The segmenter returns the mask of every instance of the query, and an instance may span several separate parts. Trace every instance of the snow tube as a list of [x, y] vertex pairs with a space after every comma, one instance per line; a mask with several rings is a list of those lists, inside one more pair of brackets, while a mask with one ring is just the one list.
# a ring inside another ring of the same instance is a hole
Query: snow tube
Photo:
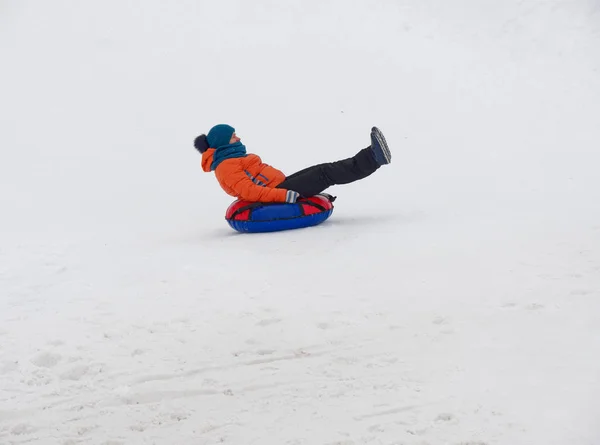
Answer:
[[328, 195], [316, 195], [308, 198], [301, 198], [295, 203], [275, 203], [253, 202], [241, 200], [234, 201], [227, 210], [226, 219], [230, 226], [239, 232], [246, 233], [256, 233], [271, 232], [301, 228], [318, 225], [328, 219], [333, 211], [333, 203], [334, 198]]

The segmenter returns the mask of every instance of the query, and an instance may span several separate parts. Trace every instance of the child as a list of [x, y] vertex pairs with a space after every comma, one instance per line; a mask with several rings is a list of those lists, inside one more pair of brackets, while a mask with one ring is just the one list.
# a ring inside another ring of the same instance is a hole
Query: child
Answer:
[[350, 158], [334, 162], [315, 165], [288, 176], [275, 168], [262, 162], [260, 157], [254, 154], [247, 154], [246, 149], [232, 126], [221, 124], [213, 127], [206, 135], [202, 134], [195, 139], [194, 146], [202, 155], [202, 167], [205, 172], [214, 171], [219, 184], [226, 193], [241, 200], [256, 202], [283, 202], [294, 203], [300, 197], [309, 197], [320, 193], [331, 186], [350, 183], [364, 178], [372, 174], [381, 166], [391, 162], [391, 154], [384, 137], [378, 128], [373, 127], [371, 131], [371, 145]]

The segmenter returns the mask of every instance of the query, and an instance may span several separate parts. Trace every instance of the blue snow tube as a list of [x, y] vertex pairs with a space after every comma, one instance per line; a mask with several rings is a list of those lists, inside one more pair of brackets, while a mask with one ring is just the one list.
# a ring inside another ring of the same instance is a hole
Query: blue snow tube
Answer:
[[327, 220], [333, 211], [333, 203], [334, 198], [328, 195], [317, 195], [307, 198], [301, 198], [295, 203], [275, 203], [253, 202], [237, 200], [230, 205], [226, 213], [226, 219], [230, 226], [238, 232], [247, 233], [259, 233], [280, 231], [315, 226]]

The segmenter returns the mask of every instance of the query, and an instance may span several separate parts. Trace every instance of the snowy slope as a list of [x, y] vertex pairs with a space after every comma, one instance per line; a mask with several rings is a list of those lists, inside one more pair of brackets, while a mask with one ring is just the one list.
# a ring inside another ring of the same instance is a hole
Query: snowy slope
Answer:
[[[167, 444], [600, 445], [600, 123], [600, 9], [595, 1], [341, 1], [115, 1], [91, 2], [1, 1], [0, 7], [0, 444]], [[368, 144], [371, 125], [381, 127], [392, 149], [394, 162], [363, 181], [329, 190], [338, 197], [333, 217], [319, 227], [282, 233], [245, 236], [233, 232], [222, 218], [231, 200], [200, 167], [193, 137], [224, 121], [234, 125], [248, 149], [289, 174], [310, 164], [350, 156]]]

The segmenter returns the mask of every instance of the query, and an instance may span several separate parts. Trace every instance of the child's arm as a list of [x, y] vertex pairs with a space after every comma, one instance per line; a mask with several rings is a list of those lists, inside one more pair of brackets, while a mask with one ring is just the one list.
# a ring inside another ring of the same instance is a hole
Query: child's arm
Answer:
[[223, 177], [225, 184], [237, 194], [241, 200], [245, 200], [253, 202], [295, 202], [299, 194], [290, 190], [266, 187], [257, 185], [243, 172], [240, 173], [235, 175], [230, 175], [224, 178]]

